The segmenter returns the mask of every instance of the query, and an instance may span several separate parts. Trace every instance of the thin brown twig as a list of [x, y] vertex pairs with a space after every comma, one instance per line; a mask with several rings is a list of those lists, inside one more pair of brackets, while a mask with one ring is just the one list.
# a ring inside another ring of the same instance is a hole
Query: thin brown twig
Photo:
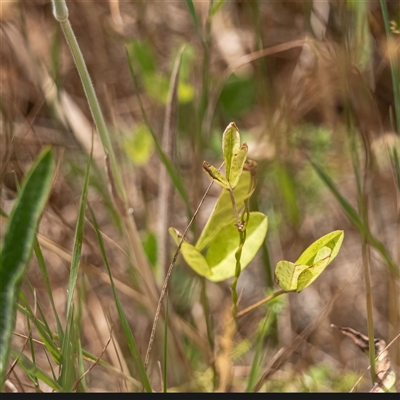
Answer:
[[[162, 303], [165, 296], [170, 277], [175, 263], [180, 252], [181, 247], [188, 231], [190, 227], [197, 215], [209, 191], [212, 186], [214, 181], [211, 181], [202, 198], [183, 234], [167, 272], [161, 291], [160, 297], [157, 306], [157, 308], [153, 323], [152, 329], [147, 350], [144, 364], [146, 368], [148, 364], [151, 350], [154, 339], [157, 324], [161, 310]], [[219, 167], [222, 168], [223, 164]]]

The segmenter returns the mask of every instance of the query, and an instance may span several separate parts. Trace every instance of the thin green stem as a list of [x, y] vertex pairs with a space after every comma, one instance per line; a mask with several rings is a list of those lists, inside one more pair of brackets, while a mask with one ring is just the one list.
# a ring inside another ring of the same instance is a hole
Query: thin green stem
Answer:
[[232, 293], [232, 301], [233, 305], [232, 312], [234, 318], [236, 318], [238, 305], [237, 283], [241, 272], [241, 263], [240, 259], [241, 259], [242, 250], [244, 243], [246, 239], [246, 230], [242, 230], [244, 231], [239, 231], [239, 236], [240, 240], [238, 249], [235, 254], [236, 263], [235, 276], [235, 277], [231, 285]]
[[[241, 219], [237, 223], [237, 227], [239, 234], [239, 245], [238, 249], [235, 254], [236, 264], [235, 277], [231, 285], [232, 293], [232, 297], [233, 307], [232, 311], [233, 317], [235, 320], [238, 310], [238, 304], [237, 283], [241, 273], [241, 260], [242, 250], [246, 240], [246, 228], [249, 218], [250, 213], [249, 212], [248, 202], [246, 200], [245, 205], [245, 210], [243, 214]], [[231, 198], [233, 198], [233, 194]]]
[[237, 313], [236, 317], [239, 318], [252, 311], [260, 306], [281, 295], [285, 293], [288, 293], [284, 290], [280, 290], [270, 295], [258, 302]]
[[62, 21], [59, 21], [63, 32], [69, 47], [77, 68], [87, 99], [91, 113], [100, 137], [103, 146], [106, 153], [110, 160], [110, 164], [118, 193], [125, 204], [126, 201], [126, 197], [121, 175], [117, 166], [115, 155], [112, 146], [110, 137], [93, 85], [82, 54], [68, 18]]
[[130, 245], [130, 250], [132, 250], [134, 263], [141, 275], [144, 286], [152, 301], [155, 307], [158, 295], [153, 275], [143, 250], [138, 232], [134, 221], [128, 209], [127, 197], [122, 178], [112, 146], [111, 139], [89, 74], [82, 54], [68, 18], [68, 10], [65, 0], [52, 0], [53, 8], [53, 13], [56, 19], [60, 24], [74, 60], [84, 89], [90, 110], [102, 143], [106, 156], [106, 161], [112, 193], [116, 206], [124, 223]]

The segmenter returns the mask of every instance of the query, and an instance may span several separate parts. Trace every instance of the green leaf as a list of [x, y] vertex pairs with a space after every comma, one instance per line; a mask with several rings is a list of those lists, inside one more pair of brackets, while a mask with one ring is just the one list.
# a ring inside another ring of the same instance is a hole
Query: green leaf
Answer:
[[[197, 248], [186, 241], [184, 241], [181, 248], [181, 252], [188, 265], [196, 272], [200, 275], [214, 282], [222, 281], [235, 276], [236, 261], [235, 254], [239, 246], [239, 235], [233, 219], [229, 224], [223, 227], [213, 239], [208, 249], [206, 256], [204, 257]], [[242, 271], [247, 266], [254, 257], [261, 246], [265, 238], [267, 230], [267, 218], [264, 214], [257, 212], [251, 212], [249, 218], [246, 228], [246, 241], [242, 249], [241, 262]], [[178, 231], [170, 227], [169, 231], [177, 245], [180, 242], [181, 236]]]
[[246, 143], [242, 143], [244, 144], [239, 148], [237, 152], [235, 152], [232, 158], [230, 173], [228, 178], [231, 188], [235, 188], [236, 187], [238, 183], [243, 170], [244, 163], [245, 163], [248, 150], [248, 147]]
[[295, 291], [299, 292], [315, 281], [324, 270], [333, 260], [337, 256], [344, 238], [344, 232], [340, 230], [329, 233], [316, 241], [305, 250], [295, 263], [287, 261], [279, 261], [276, 267], [275, 274], [277, 282], [282, 289], [286, 291]]
[[[206, 259], [212, 271], [212, 275], [208, 279], [215, 282], [222, 281], [235, 276], [236, 260], [235, 255], [240, 243], [237, 227], [233, 223], [227, 225], [221, 229], [210, 245], [206, 255]], [[259, 212], [251, 212], [248, 223], [246, 227], [246, 240], [243, 247], [240, 261], [242, 270], [246, 267], [255, 256], [264, 241], [267, 231], [267, 217], [263, 214]]]
[[279, 261], [276, 267], [275, 271], [275, 275], [277, 282], [282, 289], [286, 291], [296, 291], [298, 284], [298, 278], [301, 273], [305, 270], [303, 269], [310, 268], [306, 265], [300, 265], [302, 264], [297, 265], [289, 261], [282, 260], [284, 261]]
[[131, 40], [130, 45], [131, 51], [137, 64], [139, 72], [144, 75], [153, 75], [157, 70], [157, 63], [151, 46], [147, 42], [139, 40]]
[[222, 147], [224, 158], [225, 165], [226, 177], [230, 176], [231, 167], [232, 163], [232, 159], [235, 153], [237, 153], [240, 147], [240, 135], [236, 125], [234, 122], [231, 122], [224, 131], [223, 136], [222, 143]]
[[89, 182], [91, 161], [92, 161], [92, 152], [89, 157], [85, 174], [85, 179], [79, 205], [78, 216], [76, 224], [74, 239], [70, 272], [68, 287], [67, 308], [67, 322], [71, 307], [72, 301], [78, 275], [81, 253], [83, 239], [84, 227], [85, 213], [87, 198]]
[[219, 172], [219, 170], [207, 162], [205, 160], [203, 163], [203, 169], [210, 178], [220, 185], [226, 189], [229, 189], [230, 187], [228, 180]]
[[221, 93], [218, 102], [226, 118], [231, 120], [238, 119], [255, 106], [257, 98], [256, 94], [257, 92], [257, 81], [251, 76], [245, 78], [232, 74], [225, 82]]
[[[299, 292], [306, 288], [318, 278], [331, 261], [331, 255], [327, 255], [327, 256], [319, 260], [314, 262], [314, 264], [310, 267], [308, 267], [302, 271], [298, 278], [296, 291]], [[325, 246], [324, 250], [328, 250]]]
[[145, 164], [149, 159], [153, 153], [155, 145], [149, 129], [146, 124], [139, 124], [134, 130], [134, 132], [130, 133], [123, 143], [125, 151], [131, 160], [138, 166]]
[[1, 314], [0, 323], [0, 373], [1, 385], [4, 380], [12, 332], [14, 328], [17, 302], [21, 282], [27, 267], [35, 240], [36, 230], [50, 192], [54, 170], [54, 159], [50, 148], [46, 148], [40, 154], [25, 178], [11, 214], [5, 235], [3, 248], [0, 254], [0, 310]]
[[68, 318], [66, 322], [66, 327], [62, 343], [61, 344], [61, 361], [60, 365], [61, 373], [58, 381], [62, 388], [62, 392], [71, 392], [73, 386], [77, 379], [77, 370], [76, 366], [77, 350], [77, 341], [78, 341], [75, 323], [74, 320], [74, 308], [72, 305], [71, 310], [68, 314]]
[[[228, 190], [222, 190], [214, 208], [195, 246], [201, 252], [213, 239], [218, 233], [220, 229], [235, 219], [230, 196]], [[254, 187], [250, 171], [243, 171], [238, 184], [235, 188], [233, 192], [238, 211], [244, 207], [244, 201], [250, 197], [254, 190]]]
[[344, 232], [341, 230], [337, 230], [325, 235], [317, 240], [306, 249], [301, 255], [296, 262], [296, 264], [304, 264], [310, 266], [324, 258], [328, 256], [330, 257], [329, 263], [336, 257], [339, 251], [344, 238]]
[[[190, 267], [196, 272], [200, 275], [208, 278], [212, 273], [210, 268], [204, 256], [191, 244], [185, 240], [184, 240], [181, 247], [181, 252], [185, 260]], [[180, 243], [182, 236], [175, 228], [170, 227], [169, 232], [171, 236], [177, 245]]]

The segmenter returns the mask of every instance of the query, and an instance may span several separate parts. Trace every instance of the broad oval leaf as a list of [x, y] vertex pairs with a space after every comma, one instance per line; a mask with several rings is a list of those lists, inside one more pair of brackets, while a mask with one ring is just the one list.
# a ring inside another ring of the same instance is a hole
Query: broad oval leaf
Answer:
[[[239, 246], [239, 235], [236, 227], [233, 223], [225, 226], [212, 241], [209, 247], [206, 255], [206, 259], [212, 273], [208, 279], [215, 282], [222, 281], [235, 276], [236, 261], [235, 254]], [[242, 250], [241, 260], [241, 269], [243, 270], [255, 256], [264, 241], [267, 231], [267, 217], [263, 214], [259, 212], [251, 212], [249, 218], [246, 228], [246, 240]]]
[[287, 261], [282, 261], [278, 262], [275, 272], [275, 276], [278, 283], [281, 288], [286, 291], [295, 291], [300, 292], [314, 282], [324, 270], [332, 261], [338, 253], [344, 238], [344, 231], [334, 231], [322, 237], [316, 241], [306, 249], [295, 263]]
[[[222, 190], [214, 208], [195, 246], [201, 252], [213, 239], [223, 227], [235, 220], [235, 218], [229, 193], [227, 190]], [[233, 192], [237, 209], [240, 210], [244, 207], [244, 201], [251, 196], [254, 190], [254, 187], [252, 179], [251, 172], [244, 170], [238, 184]]]
[[[181, 252], [187, 264], [196, 272], [200, 275], [214, 282], [222, 281], [233, 277], [235, 274], [236, 263], [235, 254], [239, 246], [239, 235], [233, 220], [232, 223], [224, 227], [213, 240], [209, 248], [205, 257], [192, 245], [186, 241], [182, 242]], [[267, 217], [263, 214], [259, 212], [251, 212], [246, 230], [246, 241], [242, 249], [241, 264], [242, 270], [249, 264], [256, 254], [265, 238], [267, 230]], [[181, 237], [180, 233], [173, 228], [169, 228], [169, 232], [173, 238], [176, 244], [179, 244]]]
[[303, 264], [311, 266], [316, 262], [328, 255], [326, 250], [320, 250], [325, 247], [331, 250], [329, 262], [333, 261], [333, 260], [337, 255], [339, 251], [344, 238], [344, 232], [341, 230], [337, 230], [325, 235], [317, 240], [306, 249], [301, 255], [296, 262], [296, 264]]
[[310, 267], [308, 267], [302, 271], [298, 278], [296, 291], [299, 292], [307, 287], [318, 278], [331, 261], [331, 257], [329, 255], [317, 261]]

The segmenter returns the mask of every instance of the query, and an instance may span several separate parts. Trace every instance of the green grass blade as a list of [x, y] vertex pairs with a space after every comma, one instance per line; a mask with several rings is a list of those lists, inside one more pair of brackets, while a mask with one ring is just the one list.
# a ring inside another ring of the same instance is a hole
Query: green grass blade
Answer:
[[12, 332], [15, 324], [16, 308], [21, 281], [27, 267], [35, 240], [36, 230], [50, 192], [55, 167], [53, 156], [50, 148], [46, 148], [40, 154], [25, 178], [10, 217], [5, 235], [3, 248], [0, 254], [0, 330], [0, 376], [2, 386], [5, 375]]
[[192, 18], [196, 29], [198, 30], [199, 28], [199, 22], [196, 11], [194, 7], [194, 5], [192, 0], [186, 0], [186, 3], [188, 7], [189, 11], [190, 14]]
[[109, 276], [114, 298], [125, 337], [132, 356], [143, 387], [148, 392], [152, 392], [150, 382], [143, 361], [141, 357], [132, 332], [129, 325], [126, 315], [121, 305], [113, 279], [105, 250], [104, 243], [99, 228], [98, 224], [93, 211], [89, 205], [89, 209], [91, 216], [93, 225], [95, 229], [103, 259], [107, 269]]
[[44, 371], [38, 367], [22, 353], [15, 349], [11, 349], [10, 354], [12, 358], [17, 359], [18, 357], [18, 365], [29, 375], [34, 375], [37, 379], [42, 381], [56, 391], [62, 391], [62, 387]]
[[57, 325], [58, 333], [60, 337], [61, 341], [63, 337], [63, 331], [61, 323], [59, 319], [58, 314], [56, 309], [52, 292], [45, 262], [40, 246], [36, 238], [34, 248], [34, 249], [40, 270], [41, 270], [43, 281], [45, 285], [47, 293], [56, 321]]
[[[78, 340], [78, 373], [79, 377], [83, 376], [78, 385], [76, 391], [79, 392], [87, 392], [87, 386], [86, 377], [82, 375], [86, 372], [85, 371], [83, 356], [83, 351], [82, 347], [81, 342], [82, 341]], [[73, 385], [76, 386], [76, 383]]]
[[81, 253], [84, 229], [84, 225], [85, 211], [86, 207], [90, 173], [92, 158], [92, 153], [89, 158], [85, 174], [85, 179], [79, 207], [78, 216], [75, 232], [71, 265], [70, 275], [69, 280], [68, 288], [67, 309], [67, 321], [71, 306], [71, 305], [78, 275], [79, 265]]
[[65, 332], [61, 348], [61, 373], [58, 381], [62, 388], [62, 392], [71, 392], [73, 385], [77, 381], [76, 366], [75, 362], [77, 353], [77, 336], [75, 324], [74, 312], [74, 308], [72, 307], [67, 320]]
[[269, 327], [271, 323], [271, 312], [268, 312], [267, 316], [262, 319], [259, 324], [259, 329], [255, 352], [248, 379], [247, 388], [246, 386], [245, 392], [251, 392], [258, 381], [261, 361], [263, 356], [263, 342], [265, 337], [269, 330]]
[[34, 324], [45, 346], [53, 357], [54, 361], [59, 365], [61, 358], [60, 352], [55, 343], [53, 338], [53, 334], [45, 323], [37, 318], [34, 314], [26, 300], [26, 299], [20, 291], [20, 300], [23, 305], [17, 304], [17, 308], [19, 312], [28, 317]]
[[396, 276], [400, 276], [399, 266], [393, 261], [389, 253], [385, 247], [380, 241], [376, 239], [370, 231], [368, 226], [364, 226], [357, 212], [347, 201], [340, 193], [335, 184], [322, 168], [321, 168], [311, 160], [309, 161], [318, 174], [323, 181], [328, 187], [339, 202], [344, 210], [348, 218], [359, 231], [361, 235], [367, 237], [369, 242], [381, 255], [385, 261], [387, 265]]
[[359, 217], [358, 213], [348, 202], [341, 194], [333, 181], [329, 176], [323, 169], [310, 159], [309, 160], [313, 168], [314, 168], [318, 175], [330, 190], [335, 197], [339, 202], [346, 214], [349, 219], [358, 230], [363, 234], [364, 232], [364, 227], [360, 217]]
[[[27, 319], [27, 325], [29, 334], [28, 338], [29, 342], [29, 346], [31, 354], [32, 362], [35, 367], [36, 367], [36, 359], [34, 346], [32, 336], [31, 325], [28, 317]], [[29, 376], [34, 384], [35, 388], [36, 391], [40, 390], [39, 383], [37, 377], [34, 375]]]

